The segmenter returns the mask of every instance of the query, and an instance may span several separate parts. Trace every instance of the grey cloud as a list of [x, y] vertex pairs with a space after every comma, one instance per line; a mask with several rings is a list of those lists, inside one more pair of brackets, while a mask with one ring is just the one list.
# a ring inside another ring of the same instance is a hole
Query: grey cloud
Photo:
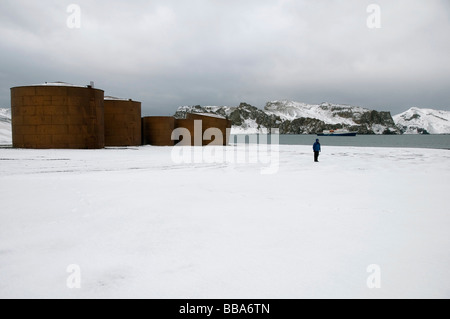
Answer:
[[[326, 101], [360, 105], [398, 113], [411, 106], [417, 106], [450, 109], [450, 95], [445, 88], [450, 79], [450, 55], [448, 5], [447, 1], [389, 0], [369, 1], [354, 0], [342, 1], [296, 1], [292, 0], [242, 1], [198, 0], [192, 1], [43, 1], [7, 0], [0, 3], [1, 62], [0, 67], [0, 105], [9, 104], [9, 87], [56, 80], [82, 84], [93, 80], [109, 94], [142, 100], [145, 115], [172, 114], [179, 105], [203, 104], [216, 105], [235, 105], [244, 100], [260, 107], [271, 99], [289, 99], [313, 103]], [[375, 1], [382, 8], [382, 29], [371, 30], [366, 27], [367, 5]], [[66, 27], [67, 6], [73, 2], [78, 3], [82, 10], [82, 28], [73, 30]]]

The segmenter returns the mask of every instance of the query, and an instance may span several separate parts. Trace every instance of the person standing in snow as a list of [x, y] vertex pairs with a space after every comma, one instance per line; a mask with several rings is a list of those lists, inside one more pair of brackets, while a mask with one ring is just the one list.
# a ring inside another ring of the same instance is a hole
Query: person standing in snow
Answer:
[[319, 154], [321, 151], [321, 146], [319, 142], [319, 139], [316, 139], [316, 141], [313, 145], [314, 157], [314, 162], [318, 162]]

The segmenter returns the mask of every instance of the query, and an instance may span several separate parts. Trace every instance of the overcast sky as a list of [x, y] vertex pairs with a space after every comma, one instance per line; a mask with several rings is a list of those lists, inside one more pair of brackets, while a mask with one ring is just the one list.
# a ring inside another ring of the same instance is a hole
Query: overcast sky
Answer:
[[[134, 99], [143, 102], [143, 115], [172, 115], [179, 105], [223, 105], [234, 106], [244, 101], [262, 109], [267, 101], [285, 99], [309, 103], [333, 102], [391, 111], [393, 115], [414, 106], [450, 110], [450, 1], [446, 0], [238, 0], [131, 0], [127, 1], [107, 0], [0, 0], [0, 107], [10, 107], [10, 87], [54, 81], [83, 85], [95, 80], [95, 87], [105, 90], [105, 95]], [[369, 28], [367, 22], [376, 22], [373, 11], [367, 12], [369, 4], [379, 4], [381, 28]], [[80, 9], [80, 28], [75, 24], [78, 20], [75, 10], [68, 12], [69, 4], [76, 4]]]

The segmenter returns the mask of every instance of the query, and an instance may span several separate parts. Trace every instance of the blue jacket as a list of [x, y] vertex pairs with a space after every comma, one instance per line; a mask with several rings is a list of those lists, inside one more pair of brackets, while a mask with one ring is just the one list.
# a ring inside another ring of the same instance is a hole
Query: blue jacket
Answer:
[[321, 146], [319, 142], [320, 141], [316, 141], [313, 146], [313, 147], [314, 152], [320, 152], [321, 150]]

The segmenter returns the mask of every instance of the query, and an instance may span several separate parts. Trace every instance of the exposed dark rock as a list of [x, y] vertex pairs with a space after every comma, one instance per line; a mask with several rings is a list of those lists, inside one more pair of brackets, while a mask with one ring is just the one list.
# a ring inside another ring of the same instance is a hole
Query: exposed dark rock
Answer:
[[[401, 134], [400, 130], [396, 126], [391, 116], [390, 112], [382, 112], [347, 106], [332, 105], [328, 103], [324, 103], [319, 106], [323, 111], [329, 111], [333, 118], [351, 119], [356, 125], [332, 124], [328, 124], [319, 119], [306, 117], [302, 117], [291, 120], [282, 119], [279, 115], [273, 114], [272, 110], [283, 110], [285, 106], [284, 102], [268, 102], [263, 110], [242, 101], [238, 107], [203, 107], [199, 106], [185, 107], [180, 107], [175, 114], [175, 118], [185, 118], [187, 112], [198, 113], [212, 113], [226, 117], [232, 121], [232, 125], [246, 129], [246, 121], [253, 123], [253, 128], [263, 129], [278, 128], [281, 134], [314, 134], [326, 130], [344, 128], [354, 131], [360, 134]], [[380, 133], [380, 127], [385, 129]], [[376, 132], [374, 126], [378, 126]]]

